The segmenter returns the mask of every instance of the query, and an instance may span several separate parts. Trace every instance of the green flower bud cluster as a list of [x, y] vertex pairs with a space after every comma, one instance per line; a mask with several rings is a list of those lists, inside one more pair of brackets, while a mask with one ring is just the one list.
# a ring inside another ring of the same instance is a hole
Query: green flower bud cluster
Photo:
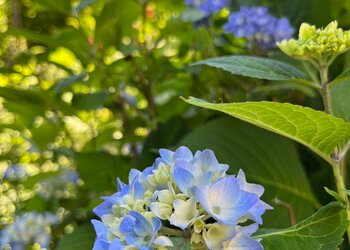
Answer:
[[330, 65], [337, 56], [347, 51], [350, 47], [350, 31], [344, 31], [340, 28], [338, 28], [337, 22], [333, 21], [324, 28], [322, 29], [318, 29], [314, 26], [306, 23], [304, 23], [300, 26], [299, 33], [299, 38], [297, 41], [296, 39], [284, 40], [277, 44], [280, 49], [287, 55], [298, 59], [310, 61], [311, 63], [319, 65]]

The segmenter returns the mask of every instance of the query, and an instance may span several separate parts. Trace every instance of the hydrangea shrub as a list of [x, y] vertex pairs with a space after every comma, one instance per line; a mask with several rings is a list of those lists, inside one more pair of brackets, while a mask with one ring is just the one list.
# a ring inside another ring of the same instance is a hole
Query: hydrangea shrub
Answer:
[[103, 197], [104, 202], [93, 210], [100, 220], [92, 220], [97, 236], [94, 246], [94, 250], [111, 249], [120, 249], [127, 246], [133, 249], [162, 249], [170, 247], [179, 248], [174, 241], [174, 237], [186, 238], [193, 247], [202, 247], [202, 249], [231, 249], [244, 246], [253, 249], [263, 249], [258, 240], [251, 237], [258, 227], [263, 222], [261, 217], [267, 209], [273, 208], [260, 199], [264, 191], [263, 186], [248, 183], [242, 170], [238, 172], [237, 176], [226, 174], [229, 166], [225, 164], [220, 164], [211, 150], [198, 151], [194, 154], [186, 147], [179, 147], [175, 152], [161, 148], [160, 156], [151, 167], [146, 168], [143, 172], [135, 169], [130, 170], [129, 183], [125, 184], [118, 179], [118, 192], [110, 196]]

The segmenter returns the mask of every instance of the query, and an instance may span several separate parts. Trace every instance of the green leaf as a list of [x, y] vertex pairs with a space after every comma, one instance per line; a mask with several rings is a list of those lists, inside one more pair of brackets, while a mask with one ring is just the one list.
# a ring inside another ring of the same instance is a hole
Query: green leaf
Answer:
[[342, 196], [338, 193], [326, 187], [324, 187], [325, 191], [330, 195], [340, 202], [344, 204], [346, 204], [346, 202]]
[[89, 153], [80, 153], [76, 154], [75, 158], [77, 162], [77, 169], [79, 173], [81, 179], [84, 180], [86, 187], [92, 190], [97, 191], [105, 191], [111, 188], [115, 188], [115, 185], [117, 177], [121, 178], [125, 182], [127, 179], [128, 173], [130, 169], [125, 164], [120, 158], [109, 154], [104, 152], [93, 152]]
[[[270, 132], [230, 117], [225, 117], [207, 123], [195, 130], [183, 139], [178, 144], [188, 146], [193, 151], [205, 149], [205, 148], [212, 149], [220, 162], [229, 164], [230, 168], [229, 172], [236, 175], [239, 169], [243, 169], [247, 177], [248, 181], [261, 184], [265, 189], [263, 200], [269, 204], [276, 197], [290, 204], [295, 211], [297, 222], [312, 214], [317, 204], [317, 202], [312, 192], [292, 141]], [[286, 227], [290, 226], [290, 220], [288, 212], [284, 207], [271, 205], [275, 208], [267, 213], [263, 216], [265, 226], [276, 227]]]
[[343, 120], [323, 112], [300, 106], [287, 103], [261, 102], [247, 102], [243, 103], [219, 104], [211, 103], [195, 98], [191, 97], [185, 101], [193, 105], [223, 112], [242, 120], [271, 131], [292, 139], [304, 145], [332, 164], [333, 164], [329, 154], [338, 146], [342, 149], [350, 139], [350, 125]]
[[44, 124], [43, 124], [39, 127], [31, 128], [32, 140], [37, 147], [43, 150], [44, 150], [48, 147], [46, 146], [50, 143], [53, 143], [58, 134], [60, 130], [60, 128], [58, 124], [54, 124], [49, 121], [46, 120]]
[[62, 239], [59, 241], [56, 249], [59, 250], [71, 250], [82, 249], [80, 250], [87, 249], [92, 249], [96, 237], [96, 233], [94, 232], [93, 227], [91, 224], [85, 224], [80, 226], [71, 234], [64, 235]]
[[98, 92], [86, 94], [74, 94], [72, 102], [72, 105], [77, 108], [83, 110], [92, 110], [100, 108], [102, 108], [104, 103], [106, 100], [108, 96], [109, 92], [107, 91], [100, 91], [102, 92]]
[[283, 62], [271, 59], [257, 57], [247, 56], [229, 56], [225, 57], [212, 58], [198, 62], [192, 65], [199, 65], [203, 64], [214, 67], [223, 69], [223, 70], [239, 75], [255, 78], [271, 80], [292, 80], [305, 85], [315, 88], [319, 89], [319, 86], [309, 81], [305, 80], [306, 76], [303, 72], [293, 66]]
[[346, 70], [339, 75], [332, 81], [329, 84], [331, 88], [333, 86], [331, 85], [337, 84], [337, 83], [345, 80], [349, 80], [350, 76], [350, 68]]
[[308, 249], [331, 250], [335, 250], [343, 242], [343, 236], [348, 224], [346, 210], [339, 202], [333, 202], [323, 207], [312, 216], [299, 223], [294, 226], [284, 230], [263, 230], [253, 237], [261, 239], [265, 250], [303, 250]]
[[338, 117], [343, 118], [345, 121], [350, 122], [350, 80], [348, 79], [344, 79], [338, 81], [331, 84], [330, 85], [330, 90], [332, 109], [334, 115]]

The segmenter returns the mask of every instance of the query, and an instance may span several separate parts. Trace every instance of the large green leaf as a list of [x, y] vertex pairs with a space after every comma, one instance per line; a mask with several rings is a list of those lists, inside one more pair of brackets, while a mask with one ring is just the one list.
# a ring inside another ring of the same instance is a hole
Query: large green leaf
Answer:
[[294, 226], [284, 230], [263, 230], [254, 237], [261, 239], [265, 250], [305, 250], [309, 249], [330, 250], [338, 249], [338, 246], [342, 243], [344, 234], [348, 224], [346, 212], [346, 209], [336, 202], [333, 202], [323, 207], [312, 216], [299, 223]]
[[292, 139], [308, 147], [330, 163], [333, 163], [329, 156], [338, 145], [342, 149], [350, 139], [350, 124], [343, 120], [323, 112], [300, 106], [287, 103], [261, 102], [256, 102], [234, 103], [228, 104], [220, 103], [216, 104], [207, 102], [196, 98], [190, 98], [185, 101], [193, 105], [201, 107], [220, 111], [228, 114], [242, 120], [284, 136]]
[[331, 96], [332, 110], [335, 116], [339, 117], [344, 119], [345, 121], [350, 122], [350, 80], [348, 79], [344, 79], [338, 81], [333, 84], [330, 85], [330, 92]]
[[231, 73], [244, 76], [262, 79], [273, 80], [293, 80], [297, 82], [301, 83], [314, 88], [319, 88], [319, 86], [309, 81], [305, 80], [306, 76], [303, 72], [293, 66], [283, 62], [271, 59], [248, 56], [227, 56], [223, 57], [213, 58], [201, 61], [194, 64], [195, 65], [203, 64], [222, 69]]
[[208, 148], [213, 150], [221, 163], [226, 163], [230, 165], [230, 173], [236, 174], [240, 168], [243, 169], [249, 181], [263, 185], [265, 189], [263, 200], [274, 206], [273, 210], [267, 212], [264, 216], [264, 224], [273, 227], [286, 227], [290, 226], [290, 221], [288, 212], [286, 208], [271, 204], [272, 199], [276, 197], [290, 204], [294, 210], [298, 221], [310, 216], [313, 212], [317, 202], [312, 193], [296, 151], [292, 141], [270, 132], [230, 117], [226, 117], [206, 123], [204, 126], [198, 128], [183, 139], [179, 144], [187, 146], [193, 151]]
[[88, 249], [92, 249], [96, 236], [96, 235], [91, 224], [86, 224], [79, 226], [72, 234], [64, 235], [62, 239], [59, 241], [56, 249], [59, 250], [72, 250], [81, 249], [79, 250]]

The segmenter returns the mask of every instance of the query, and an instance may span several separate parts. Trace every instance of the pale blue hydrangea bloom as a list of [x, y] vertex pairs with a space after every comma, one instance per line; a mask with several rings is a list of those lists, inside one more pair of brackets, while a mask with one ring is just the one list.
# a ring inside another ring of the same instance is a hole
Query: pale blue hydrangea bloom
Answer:
[[224, 31], [227, 33], [231, 33], [237, 37], [242, 38], [247, 38], [249, 42], [248, 45], [251, 46], [256, 46], [262, 50], [267, 50], [276, 47], [276, 43], [284, 39], [290, 39], [294, 32], [294, 29], [286, 18], [276, 18], [269, 14], [267, 7], [242, 7], [239, 12], [235, 12], [230, 14], [228, 22], [224, 26]]
[[[225, 174], [229, 167], [225, 164], [219, 164], [212, 150], [197, 151], [194, 155], [187, 147], [179, 147], [175, 152], [161, 148], [160, 156], [151, 167], [146, 168], [143, 172], [133, 169], [129, 173], [128, 185], [117, 179], [118, 192], [110, 196], [103, 197], [104, 202], [95, 208], [94, 212], [102, 220], [92, 220], [97, 236], [93, 250], [136, 249], [165, 249], [174, 245], [169, 237], [162, 233], [168, 230], [165, 225], [181, 234], [187, 234], [193, 232], [194, 236], [198, 236], [209, 249], [262, 249], [260, 242], [250, 237], [262, 222], [261, 216], [270, 206], [259, 199], [265, 190], [259, 185], [247, 183], [243, 171], [240, 170], [237, 177]], [[247, 220], [258, 222], [242, 228], [239, 223]], [[218, 237], [217, 231], [221, 232]]]
[[209, 15], [217, 13], [225, 7], [229, 5], [230, 1], [228, 0], [186, 0], [186, 4], [189, 6], [191, 6], [199, 8], [205, 15]]
[[58, 217], [52, 214], [48, 213], [42, 214], [35, 212], [29, 212], [24, 214], [17, 217], [14, 223], [9, 225], [4, 229], [0, 233], [0, 249], [5, 249], [6, 246], [10, 246], [12, 250], [25, 250], [31, 245], [35, 243], [39, 244], [43, 248], [49, 248], [49, 245], [51, 237], [51, 225], [56, 223], [60, 220]]

